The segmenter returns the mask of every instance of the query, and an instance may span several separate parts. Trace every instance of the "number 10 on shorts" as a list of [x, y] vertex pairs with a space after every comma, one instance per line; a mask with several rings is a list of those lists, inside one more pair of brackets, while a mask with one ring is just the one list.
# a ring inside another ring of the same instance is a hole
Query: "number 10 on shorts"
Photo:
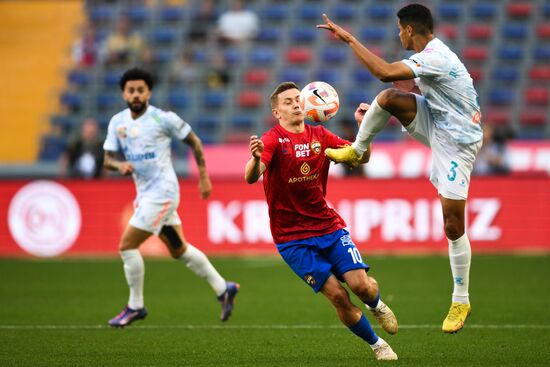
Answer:
[[363, 262], [359, 250], [355, 247], [350, 247], [349, 249], [348, 247], [348, 252], [351, 256], [354, 263], [354, 264], [361, 263]]

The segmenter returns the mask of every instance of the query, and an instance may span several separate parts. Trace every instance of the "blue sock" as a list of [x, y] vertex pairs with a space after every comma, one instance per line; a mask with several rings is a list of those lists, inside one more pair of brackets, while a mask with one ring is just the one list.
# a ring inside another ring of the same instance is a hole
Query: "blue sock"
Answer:
[[361, 338], [371, 345], [375, 344], [379, 339], [372, 328], [369, 322], [366, 318], [364, 314], [362, 314], [361, 318], [357, 324], [353, 326], [349, 327], [349, 328], [353, 333]]
[[375, 299], [371, 301], [365, 302], [366, 305], [372, 308], [375, 308], [377, 306], [380, 299], [380, 293], [379, 291]]

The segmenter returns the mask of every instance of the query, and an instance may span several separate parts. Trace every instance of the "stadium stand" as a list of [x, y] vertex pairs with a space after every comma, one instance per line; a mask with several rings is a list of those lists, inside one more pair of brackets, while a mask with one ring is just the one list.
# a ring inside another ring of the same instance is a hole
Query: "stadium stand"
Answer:
[[[207, 144], [245, 140], [250, 133], [262, 133], [272, 123], [267, 99], [275, 84], [284, 80], [292, 80], [302, 85], [314, 80], [324, 80], [334, 85], [339, 91], [342, 107], [331, 128], [338, 131], [340, 119], [351, 116], [358, 102], [371, 100], [384, 86], [358, 63], [350, 50], [334, 40], [330, 34], [315, 29], [324, 11], [352, 31], [376, 53], [391, 61], [407, 57], [410, 53], [401, 51], [394, 16], [402, 2], [373, 0], [319, 1], [298, 0], [292, 1], [262, 0], [249, 2], [247, 6], [259, 16], [261, 28], [255, 39], [246, 44], [228, 47], [217, 42], [215, 22], [210, 18], [203, 22], [207, 32], [204, 38], [188, 41], [185, 37], [196, 24], [194, 16], [202, 3], [198, 0], [188, 0], [180, 6], [166, 5], [162, 2], [134, 1], [129, 5], [125, 2], [87, 2], [87, 20], [96, 27], [98, 40], [103, 40], [111, 33], [122, 14], [131, 21], [132, 28], [143, 36], [152, 55], [143, 65], [153, 71], [158, 80], [154, 95], [158, 107], [172, 109], [178, 113], [196, 129]], [[436, 20], [436, 34], [445, 39], [466, 64], [479, 92], [485, 121], [511, 127], [521, 139], [550, 137], [550, 105], [549, 101], [550, 69], [550, 0], [520, 1], [505, 0], [499, 1], [485, 0], [479, 1], [433, 0], [431, 4]], [[86, 116], [96, 115], [100, 124], [123, 107], [117, 85], [120, 74], [128, 65], [108, 65], [100, 61], [86, 69], [75, 66], [66, 74], [67, 88], [58, 96], [64, 109], [50, 119], [51, 125], [65, 134]], [[201, 79], [191, 85], [179, 85], [170, 82], [168, 66], [182, 51], [191, 55], [190, 62], [200, 75], [211, 66], [213, 54], [222, 54], [230, 79], [222, 88], [208, 88]], [[383, 139], [400, 140], [406, 138], [398, 129], [390, 129]], [[56, 147], [42, 150], [41, 159], [56, 159]], [[214, 13], [219, 15], [228, 8], [228, 1], [218, 1]], [[45, 137], [44, 142], [59, 147], [59, 143]]]

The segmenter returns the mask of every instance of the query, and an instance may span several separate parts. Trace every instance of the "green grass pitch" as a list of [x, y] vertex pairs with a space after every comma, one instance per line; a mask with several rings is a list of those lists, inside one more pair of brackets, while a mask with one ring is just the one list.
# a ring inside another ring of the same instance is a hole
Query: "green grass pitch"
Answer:
[[400, 332], [394, 336], [387, 335], [377, 326], [376, 331], [389, 342], [400, 358], [395, 362], [377, 362], [369, 347], [340, 324], [330, 304], [320, 295], [316, 295], [276, 257], [213, 258], [212, 262], [226, 278], [240, 282], [241, 286], [233, 316], [226, 324], [219, 321], [219, 305], [207, 284], [188, 271], [183, 264], [166, 259], [146, 259], [145, 299], [149, 312], [148, 318], [124, 329], [109, 329], [105, 322], [121, 310], [127, 300], [127, 290], [120, 261], [116, 259], [72, 260], [0, 260], [0, 366], [176, 366], [364, 366], [380, 364], [410, 366], [550, 366], [550, 256], [477, 256], [473, 257], [470, 288], [473, 311], [463, 331], [453, 335], [444, 335], [439, 328], [449, 306], [452, 283], [447, 258], [438, 256], [422, 257], [365, 257], [372, 268], [370, 274], [380, 282], [383, 298], [394, 310], [400, 323]]

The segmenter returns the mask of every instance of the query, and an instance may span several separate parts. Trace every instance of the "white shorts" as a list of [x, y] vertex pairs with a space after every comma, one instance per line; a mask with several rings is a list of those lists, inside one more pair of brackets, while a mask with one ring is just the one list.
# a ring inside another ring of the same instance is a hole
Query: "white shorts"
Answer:
[[437, 190], [439, 194], [445, 198], [456, 200], [467, 200], [471, 172], [476, 156], [480, 149], [482, 144], [482, 140], [470, 144], [466, 144], [450, 141], [436, 128], [424, 96], [416, 95], [417, 109], [416, 117], [406, 128], [409, 134], [415, 139], [432, 150], [432, 160], [430, 176], [430, 180]]
[[154, 202], [144, 198], [136, 201], [134, 205], [134, 212], [129, 222], [130, 225], [148, 232], [158, 235], [163, 226], [168, 225], [181, 225], [181, 221], [177, 213], [177, 208], [180, 200], [170, 200], [163, 202]]

